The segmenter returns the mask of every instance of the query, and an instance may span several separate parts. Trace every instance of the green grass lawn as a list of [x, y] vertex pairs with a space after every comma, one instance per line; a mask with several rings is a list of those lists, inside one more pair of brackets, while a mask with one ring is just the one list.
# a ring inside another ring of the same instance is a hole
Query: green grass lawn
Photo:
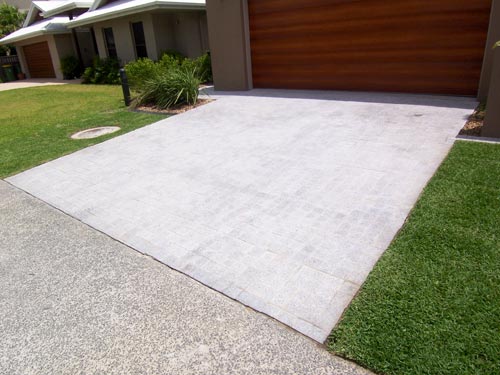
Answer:
[[381, 259], [329, 338], [328, 346], [334, 352], [381, 374], [500, 374], [500, 145], [465, 142], [457, 142], [448, 157], [430, 182], [402, 230]]
[[[0, 178], [12, 175], [50, 160], [125, 133], [164, 118], [166, 116], [129, 112], [124, 105], [120, 86], [71, 85], [28, 88], [0, 92]], [[119, 132], [88, 140], [73, 140], [68, 137], [77, 131], [99, 126], [110, 126], [115, 125], [122, 127]]]

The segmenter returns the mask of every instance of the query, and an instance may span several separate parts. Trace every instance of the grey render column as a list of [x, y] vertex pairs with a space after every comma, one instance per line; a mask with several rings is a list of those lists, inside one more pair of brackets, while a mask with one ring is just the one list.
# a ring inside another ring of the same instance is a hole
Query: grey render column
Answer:
[[250, 50], [247, 0], [207, 0], [206, 5], [208, 24], [208, 32], [211, 55], [215, 89], [220, 90], [236, 91], [241, 90], [248, 90], [252, 88], [252, 80]]
[[500, 0], [492, 0], [492, 4], [488, 34], [486, 43], [482, 69], [478, 93], [478, 100], [483, 101], [487, 98], [489, 90], [490, 79], [493, 63], [493, 45], [500, 40]]
[[494, 55], [491, 73], [486, 113], [482, 131], [482, 136], [489, 137], [500, 138], [500, 46], [494, 49]]

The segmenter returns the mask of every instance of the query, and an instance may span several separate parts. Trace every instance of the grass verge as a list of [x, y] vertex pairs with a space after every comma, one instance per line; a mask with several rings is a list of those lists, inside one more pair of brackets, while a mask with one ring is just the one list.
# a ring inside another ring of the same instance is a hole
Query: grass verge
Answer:
[[[0, 150], [0, 178], [4, 178], [61, 156], [125, 133], [154, 122], [167, 116], [130, 112], [123, 104], [120, 86], [68, 85], [20, 89], [0, 92]], [[68, 137], [78, 131], [99, 126], [111, 126], [113, 125], [122, 127], [119, 132], [93, 139], [83, 140], [73, 140]]]
[[376, 266], [328, 340], [328, 347], [334, 352], [381, 374], [500, 374], [500, 145], [469, 142], [457, 142], [443, 164], [428, 185], [403, 228]]

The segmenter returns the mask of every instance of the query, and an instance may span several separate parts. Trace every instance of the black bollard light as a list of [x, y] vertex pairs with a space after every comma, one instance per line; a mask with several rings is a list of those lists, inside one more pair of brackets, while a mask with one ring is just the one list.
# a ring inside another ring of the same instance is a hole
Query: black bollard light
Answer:
[[129, 107], [131, 100], [130, 93], [130, 89], [128, 83], [127, 75], [126, 74], [125, 69], [121, 68], [120, 71], [120, 76], [123, 93], [125, 105]]

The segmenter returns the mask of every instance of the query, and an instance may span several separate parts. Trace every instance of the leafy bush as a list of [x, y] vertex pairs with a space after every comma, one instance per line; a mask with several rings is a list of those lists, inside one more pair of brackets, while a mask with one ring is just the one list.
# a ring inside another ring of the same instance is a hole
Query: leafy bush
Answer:
[[82, 78], [82, 83], [86, 84], [95, 83], [95, 69], [92, 65], [92, 67], [87, 67], [84, 71], [81, 78]]
[[125, 67], [129, 84], [132, 89], [139, 91], [143, 85], [147, 80], [152, 78], [161, 73], [162, 67], [157, 63], [148, 58], [141, 58], [137, 60], [129, 63]]
[[186, 56], [185, 56], [179, 52], [174, 50], [167, 50], [163, 52], [160, 59], [161, 60], [164, 58], [174, 60], [176, 60], [178, 63], [179, 66], [186, 58]]
[[161, 67], [164, 70], [168, 70], [175, 69], [179, 68], [184, 60], [184, 58], [180, 59], [174, 56], [167, 54], [163, 54], [161, 58], [158, 62], [158, 63]]
[[192, 59], [186, 59], [182, 62], [182, 66], [188, 67], [195, 70], [197, 75], [201, 82], [210, 82], [213, 80], [211, 62], [210, 53], [206, 53], [198, 58]]
[[131, 88], [137, 93], [136, 104], [141, 105], [151, 105], [164, 109], [183, 104], [196, 104], [198, 97], [198, 89], [201, 82], [212, 81], [212, 74], [210, 56], [208, 53], [195, 59], [189, 59], [174, 51], [164, 52], [158, 63], [146, 58], [139, 59], [126, 65], [125, 67]]
[[207, 53], [197, 58], [191, 59], [187, 58], [180, 54], [173, 51], [171, 51], [163, 54], [161, 58], [158, 63], [165, 69], [174, 69], [180, 66], [190, 69], [196, 69], [197, 75], [201, 82], [211, 82], [213, 78], [212, 79], [212, 74], [210, 54]]
[[207, 53], [198, 58], [199, 68], [201, 76], [202, 82], [213, 82], [213, 77], [211, 61], [211, 57], [209, 52], [207, 52]]
[[71, 79], [78, 78], [81, 76], [82, 72], [81, 66], [79, 61], [76, 57], [72, 56], [68, 56], [63, 58], [60, 60], [61, 69], [65, 80], [66, 79]]
[[143, 105], [153, 105], [162, 109], [167, 109], [173, 106], [184, 104], [194, 105], [197, 101], [199, 92], [198, 89], [200, 82], [195, 69], [184, 67], [178, 67], [178, 68], [165, 71], [152, 78], [145, 81], [142, 87], [142, 91], [137, 99], [138, 104]]
[[109, 58], [101, 59], [97, 57], [93, 60], [93, 65], [85, 70], [82, 77], [82, 82], [88, 84], [119, 84], [120, 82], [119, 73], [120, 65], [118, 60], [114, 58]]

